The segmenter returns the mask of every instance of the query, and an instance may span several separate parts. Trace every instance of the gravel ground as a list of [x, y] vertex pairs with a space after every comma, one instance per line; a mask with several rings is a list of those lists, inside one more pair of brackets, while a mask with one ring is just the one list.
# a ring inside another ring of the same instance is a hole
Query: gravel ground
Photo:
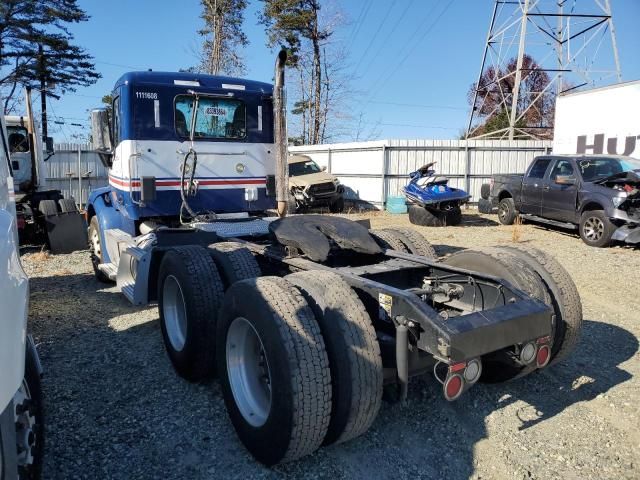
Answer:
[[[51, 257], [41, 254], [25, 254], [22, 259], [31, 279], [30, 327], [36, 338], [45, 372], [44, 389], [47, 420], [47, 443], [44, 470], [46, 478], [164, 478], [168, 479], [239, 478], [297, 478], [366, 479], [377, 478], [490, 479], [575, 479], [640, 479], [640, 362], [637, 354], [640, 331], [639, 295], [640, 251], [625, 247], [590, 249], [575, 236], [524, 224], [515, 235], [520, 241], [553, 254], [570, 272], [582, 297], [585, 321], [582, 339], [575, 354], [563, 364], [508, 384], [476, 386], [454, 403], [445, 402], [438, 384], [429, 376], [410, 383], [408, 406], [386, 403], [368, 434], [342, 445], [325, 448], [297, 462], [268, 469], [253, 461], [239, 442], [228, 419], [218, 384], [190, 384], [174, 375], [162, 344], [156, 307], [134, 308], [112, 287], [94, 280], [87, 252]], [[481, 216], [469, 211], [460, 227], [418, 228], [434, 245], [441, 256], [461, 248], [512, 243], [513, 227], [498, 226], [492, 216]], [[369, 215], [373, 228], [397, 225], [408, 226], [407, 216]]]

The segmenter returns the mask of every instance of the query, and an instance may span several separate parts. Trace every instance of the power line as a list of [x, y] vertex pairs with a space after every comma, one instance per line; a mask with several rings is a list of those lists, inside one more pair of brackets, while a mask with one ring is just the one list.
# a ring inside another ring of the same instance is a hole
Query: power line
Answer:
[[371, 100], [367, 103], [380, 104], [384, 104], [396, 106], [409, 107], [421, 108], [432, 109], [438, 109], [461, 110], [466, 111], [469, 109], [466, 107], [461, 107], [441, 105], [432, 105], [409, 103], [400, 103], [396, 102], [384, 101]]
[[390, 4], [388, 9], [386, 13], [380, 22], [372, 38], [369, 42], [365, 51], [361, 57], [354, 70], [356, 73], [364, 58], [365, 58], [375, 42], [376, 39], [382, 28], [386, 23], [386, 21], [394, 7], [397, 1], [398, 0], [393, 0]]
[[350, 37], [347, 43], [349, 43], [350, 44], [354, 42], [361, 29], [363, 24], [370, 9], [372, 5], [373, 0], [369, 0], [369, 1], [364, 8], [364, 11], [360, 21], [354, 28], [354, 33]]
[[[392, 28], [383, 41], [382, 46], [384, 47], [395, 32], [400, 24], [415, 1], [416, 0], [410, 0]], [[377, 59], [377, 55], [374, 55], [363, 72], [362, 74], [363, 76], [368, 72], [371, 67], [373, 63]], [[376, 53], [377, 54], [381, 52], [381, 48], [379, 48]]]
[[425, 29], [423, 33], [397, 65], [396, 67], [390, 70], [386, 78], [374, 92], [370, 97], [374, 97], [377, 92], [384, 87], [389, 80], [393, 77], [415, 50], [438, 23], [443, 16], [452, 4], [454, 0], [450, 0], [445, 7], [427, 29]]

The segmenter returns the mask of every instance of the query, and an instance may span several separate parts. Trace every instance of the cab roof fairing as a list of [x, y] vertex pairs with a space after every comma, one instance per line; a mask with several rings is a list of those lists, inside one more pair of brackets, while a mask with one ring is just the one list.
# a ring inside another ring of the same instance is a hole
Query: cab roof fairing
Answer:
[[128, 72], [122, 75], [116, 82], [114, 86], [114, 91], [123, 85], [136, 86], [172, 86], [179, 87], [183, 85], [174, 84], [174, 81], [190, 82], [198, 82], [200, 86], [189, 86], [195, 91], [200, 91], [201, 88], [204, 93], [208, 89], [236, 91], [234, 88], [225, 89], [224, 85], [244, 86], [244, 91], [249, 92], [260, 93], [269, 95], [273, 93], [273, 85], [265, 82], [237, 78], [224, 76], [217, 76], [205, 74], [184, 72], [167, 72], [139, 71], [137, 72]]

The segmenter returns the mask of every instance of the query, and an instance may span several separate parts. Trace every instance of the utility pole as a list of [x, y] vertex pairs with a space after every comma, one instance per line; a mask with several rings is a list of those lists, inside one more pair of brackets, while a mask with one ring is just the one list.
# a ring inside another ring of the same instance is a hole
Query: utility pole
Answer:
[[44, 146], [46, 144], [48, 133], [47, 121], [46, 98], [46, 59], [42, 44], [39, 44], [38, 49], [39, 74], [40, 86], [41, 112], [41, 116], [42, 140]]
[[[552, 106], [557, 95], [584, 87], [592, 88], [622, 81], [610, 0], [572, 0], [570, 9], [564, 7], [568, 0], [495, 0], [477, 83], [472, 95], [473, 101], [468, 121], [466, 138], [486, 137], [504, 139], [524, 136], [534, 139], [549, 139], [553, 134]], [[478, 135], [479, 130], [488, 120], [505, 115], [508, 123]]]

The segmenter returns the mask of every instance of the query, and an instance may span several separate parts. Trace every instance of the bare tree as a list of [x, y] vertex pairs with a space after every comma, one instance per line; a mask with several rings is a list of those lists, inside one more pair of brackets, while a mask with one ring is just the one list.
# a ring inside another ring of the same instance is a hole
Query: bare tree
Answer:
[[244, 60], [240, 50], [250, 43], [242, 29], [247, 0], [201, 0], [203, 9], [202, 17], [205, 22], [205, 28], [199, 32], [205, 39], [203, 43], [201, 63], [199, 70], [207, 73], [216, 75], [222, 73], [235, 76], [243, 75], [245, 70]]

